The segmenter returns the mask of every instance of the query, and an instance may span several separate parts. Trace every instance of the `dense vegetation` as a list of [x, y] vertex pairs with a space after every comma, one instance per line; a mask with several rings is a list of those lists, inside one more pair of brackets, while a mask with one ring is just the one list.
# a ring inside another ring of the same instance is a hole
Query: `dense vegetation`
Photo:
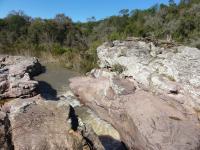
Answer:
[[6, 17], [0, 20], [0, 52], [5, 53], [29, 55], [35, 55], [47, 60], [54, 60], [59, 59], [65, 66], [81, 71], [84, 67], [84, 71], [88, 71], [96, 65], [97, 60], [96, 51], [96, 47], [105, 41], [109, 41], [119, 39], [123, 39], [129, 36], [158, 38], [163, 39], [170, 38], [174, 41], [195, 46], [200, 48], [200, 0], [183, 0], [177, 5], [173, 0], [169, 0], [169, 5], [157, 4], [146, 10], [138, 10], [138, 9], [130, 11], [126, 9], [121, 10], [117, 16], [112, 16], [96, 22], [95, 17], [89, 18], [87, 23], [74, 22], [68, 17], [63, 14], [56, 15], [54, 19], [50, 19], [32, 18], [20, 11], [17, 12], [13, 11]]

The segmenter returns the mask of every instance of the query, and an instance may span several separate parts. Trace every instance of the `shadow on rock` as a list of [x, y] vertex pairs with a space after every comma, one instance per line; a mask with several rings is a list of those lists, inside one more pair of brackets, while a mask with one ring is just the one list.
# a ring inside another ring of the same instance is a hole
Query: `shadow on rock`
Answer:
[[37, 89], [39, 94], [40, 92], [40, 94], [44, 99], [49, 100], [58, 100], [57, 95], [57, 91], [53, 88], [52, 87], [50, 84], [44, 81], [38, 81], [39, 85], [38, 83], [38, 88]]
[[46, 67], [41, 65], [38, 61], [37, 63], [35, 63], [34, 67], [31, 66], [27, 68], [27, 70], [31, 78], [35, 78], [33, 77], [36, 76], [42, 73], [45, 73], [46, 71]]
[[30, 72], [29, 70], [30, 77], [31, 76], [34, 80], [34, 77], [44, 73], [46, 73], [46, 67], [40, 64], [36, 65], [36, 66], [34, 70], [32, 68], [33, 71]]
[[46, 71], [46, 67], [45, 66], [41, 66], [41, 73], [45, 73]]
[[124, 143], [120, 141], [115, 139], [108, 135], [100, 135], [99, 138], [101, 142], [105, 149], [106, 150], [127, 150], [127, 149]]
[[69, 117], [71, 120], [71, 128], [75, 131], [76, 131], [79, 125], [78, 119], [76, 113], [75, 115], [75, 111], [73, 107], [71, 106], [70, 105]]

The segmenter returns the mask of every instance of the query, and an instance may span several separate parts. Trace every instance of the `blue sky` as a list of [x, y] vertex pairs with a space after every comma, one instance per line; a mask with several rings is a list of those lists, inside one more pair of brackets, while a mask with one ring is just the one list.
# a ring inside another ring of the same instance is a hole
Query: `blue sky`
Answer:
[[[0, 18], [2, 18], [6, 16], [11, 10], [22, 10], [28, 15], [34, 17], [49, 18], [53, 18], [56, 14], [60, 13], [64, 13], [65, 15], [69, 16], [75, 21], [84, 21], [88, 18], [94, 15], [97, 19], [101, 19], [109, 16], [118, 14], [119, 10], [126, 8], [131, 10], [136, 8], [141, 9], [149, 8], [151, 6], [157, 3], [163, 3], [167, 4], [169, 0], [0, 0]], [[179, 0], [174, 1], [179, 2]]]

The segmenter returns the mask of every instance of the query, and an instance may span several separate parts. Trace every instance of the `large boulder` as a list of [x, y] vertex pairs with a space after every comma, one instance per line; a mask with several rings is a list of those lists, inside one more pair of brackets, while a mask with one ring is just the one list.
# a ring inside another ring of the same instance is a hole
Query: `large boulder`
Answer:
[[44, 149], [53, 150], [57, 149], [64, 150], [66, 149], [71, 150], [76, 150], [83, 149], [88, 150], [91, 148], [99, 150], [103, 150], [104, 149], [97, 136], [89, 126], [80, 125], [80, 122], [75, 113], [73, 109], [67, 102], [62, 100], [58, 101], [46, 101], [38, 95], [34, 97], [26, 99], [21, 99], [21, 98], [13, 100], [5, 104], [2, 108], [2, 112], [8, 113], [7, 114], [10, 126], [8, 128], [7, 132], [10, 133], [10, 145], [16, 150], [24, 150], [26, 149], [31, 150]]
[[70, 86], [73, 91], [80, 101], [92, 109], [103, 119], [111, 123], [118, 131], [120, 133], [121, 139], [129, 149], [148, 150], [195, 150], [200, 149], [200, 125], [196, 114], [187, 110], [179, 103], [168, 97], [167, 101], [135, 86], [136, 82], [132, 79], [123, 79], [111, 74], [109, 77], [108, 72], [96, 70], [92, 72], [92, 75], [87, 77], [78, 77], [70, 79]]
[[30, 97], [34, 95], [38, 84], [38, 82], [31, 79], [32, 76], [39, 74], [42, 70], [42, 68], [40, 64], [36, 58], [32, 57], [16, 56], [12, 56], [0, 55], [0, 99], [11, 98], [23, 96]]
[[131, 77], [138, 82], [143, 89], [151, 91], [165, 96], [170, 97], [187, 107], [193, 108], [198, 111], [200, 110], [200, 49], [183, 46], [163, 46], [156, 43], [136, 40], [132, 40], [122, 41], [115, 41], [111, 44], [105, 43], [97, 48], [97, 52], [99, 59], [100, 67], [105, 68], [112, 68], [115, 72], [117, 68], [119, 71], [121, 65], [122, 71], [121, 75]]

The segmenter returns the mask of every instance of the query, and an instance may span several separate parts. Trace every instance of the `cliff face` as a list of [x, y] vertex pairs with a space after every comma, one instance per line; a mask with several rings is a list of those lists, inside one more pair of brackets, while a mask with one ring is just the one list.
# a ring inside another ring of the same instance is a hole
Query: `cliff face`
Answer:
[[150, 150], [186, 150], [190, 149], [193, 150], [200, 149], [200, 126], [198, 118], [200, 107], [199, 95], [200, 89], [200, 71], [199, 67], [200, 61], [200, 50], [193, 48], [181, 46], [169, 46], [166, 44], [159, 46], [151, 42], [147, 42], [134, 40], [128, 41], [115, 41], [111, 43], [105, 43], [97, 49], [101, 69], [95, 69], [86, 77], [72, 78], [70, 86], [73, 91], [83, 103], [95, 111], [101, 118], [106, 120], [112, 124], [119, 132], [122, 140], [129, 149]]

